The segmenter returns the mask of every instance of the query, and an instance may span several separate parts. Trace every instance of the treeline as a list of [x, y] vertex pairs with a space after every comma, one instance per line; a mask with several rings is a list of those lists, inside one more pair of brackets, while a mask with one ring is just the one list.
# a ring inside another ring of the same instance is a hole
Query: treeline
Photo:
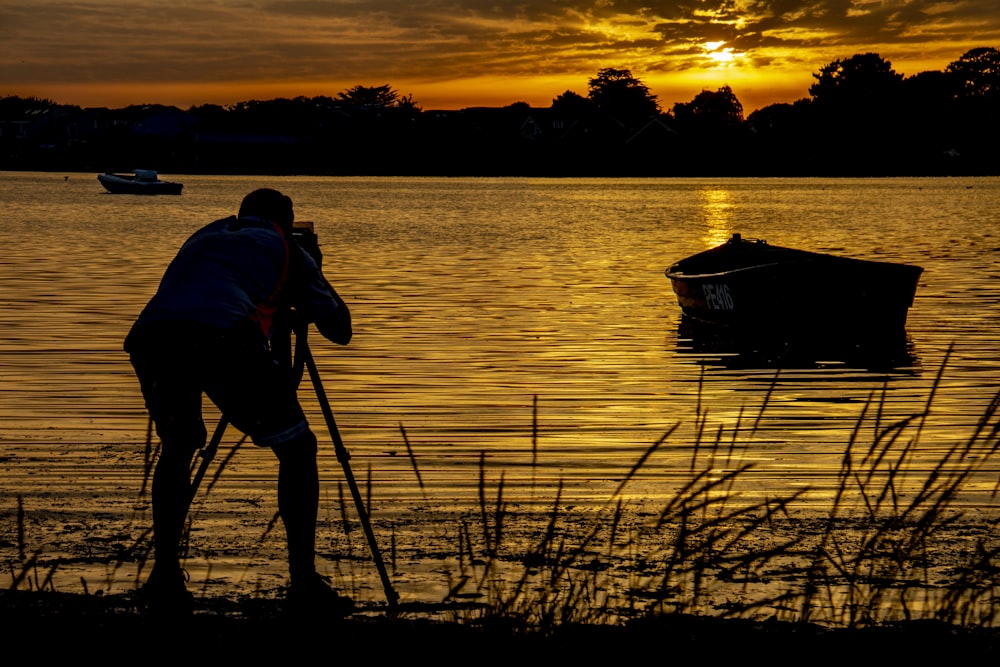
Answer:
[[665, 111], [647, 86], [628, 70], [606, 68], [590, 79], [586, 95], [567, 90], [542, 109], [519, 102], [500, 108], [470, 108], [454, 111], [426, 110], [388, 86], [354, 87], [333, 96], [247, 101], [227, 106], [201, 105], [186, 110], [157, 105], [86, 109], [34, 98], [0, 97], [0, 170], [124, 171], [139, 167], [174, 173], [373, 175], [530, 175], [547, 176], [826, 175], [991, 175], [1000, 173], [1000, 51], [983, 46], [969, 51], [943, 69], [904, 77], [877, 53], [863, 53], [829, 63], [814, 74], [807, 96], [793, 103], [770, 105], [745, 116], [742, 105], [728, 86], [703, 92]]

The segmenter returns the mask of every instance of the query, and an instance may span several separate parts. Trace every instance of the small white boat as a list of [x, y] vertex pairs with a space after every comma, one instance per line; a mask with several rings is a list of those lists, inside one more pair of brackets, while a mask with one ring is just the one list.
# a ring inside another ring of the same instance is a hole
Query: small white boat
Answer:
[[179, 183], [159, 180], [157, 172], [152, 170], [135, 169], [132, 173], [107, 173], [98, 175], [98, 179], [108, 192], [115, 194], [130, 194], [153, 195], [159, 194], [176, 195], [181, 194], [183, 185]]

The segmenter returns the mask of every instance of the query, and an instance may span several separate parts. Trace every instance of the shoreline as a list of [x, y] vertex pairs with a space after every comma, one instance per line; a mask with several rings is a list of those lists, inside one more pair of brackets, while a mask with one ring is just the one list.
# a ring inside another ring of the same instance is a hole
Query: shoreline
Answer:
[[417, 608], [402, 607], [396, 614], [367, 610], [342, 620], [288, 617], [275, 600], [201, 599], [193, 616], [166, 620], [143, 612], [129, 595], [96, 595], [0, 590], [0, 616], [8, 637], [44, 656], [73, 655], [99, 648], [110, 663], [134, 661], [140, 651], [156, 650], [160, 659], [175, 654], [197, 662], [219, 659], [253, 659], [321, 655], [369, 657], [373, 659], [431, 657], [442, 663], [477, 661], [492, 664], [513, 660], [535, 663], [556, 659], [563, 661], [578, 659], [594, 665], [598, 659], [698, 654], [703, 659], [742, 659], [759, 652], [778, 662], [787, 657], [801, 661], [800, 651], [821, 652], [827, 658], [920, 658], [1000, 655], [1000, 629], [955, 626], [935, 621], [913, 621], [856, 629], [829, 629], [813, 624], [682, 615], [644, 616], [619, 625], [566, 624], [543, 631], [529, 629], [503, 618], [478, 622], [428, 620]]

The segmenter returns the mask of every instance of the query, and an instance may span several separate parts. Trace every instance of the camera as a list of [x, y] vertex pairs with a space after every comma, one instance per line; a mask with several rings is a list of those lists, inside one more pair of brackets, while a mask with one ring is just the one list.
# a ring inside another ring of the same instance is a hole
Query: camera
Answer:
[[311, 221], [294, 221], [292, 228], [291, 235], [301, 248], [307, 252], [316, 262], [318, 266], [322, 266], [322, 253], [319, 247], [318, 241], [318, 237], [314, 230], [314, 223]]

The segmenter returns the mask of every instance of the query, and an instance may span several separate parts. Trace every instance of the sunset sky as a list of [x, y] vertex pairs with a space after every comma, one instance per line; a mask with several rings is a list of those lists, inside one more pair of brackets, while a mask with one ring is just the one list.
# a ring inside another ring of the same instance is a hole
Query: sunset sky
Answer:
[[149, 103], [189, 106], [301, 96], [334, 95], [355, 85], [376, 86], [387, 84], [425, 109], [455, 109], [473, 106], [503, 106], [520, 101], [543, 107], [568, 89], [586, 96], [589, 81], [601, 68], [628, 69], [651, 89], [664, 111], [702, 91], [730, 84], [747, 113], [768, 104], [806, 98], [815, 72], [836, 59], [874, 50], [905, 75], [942, 68], [979, 45], [1000, 48], [1000, 0], [411, 0], [170, 0], [0, 0], [0, 95], [38, 96], [66, 104], [115, 107]]

